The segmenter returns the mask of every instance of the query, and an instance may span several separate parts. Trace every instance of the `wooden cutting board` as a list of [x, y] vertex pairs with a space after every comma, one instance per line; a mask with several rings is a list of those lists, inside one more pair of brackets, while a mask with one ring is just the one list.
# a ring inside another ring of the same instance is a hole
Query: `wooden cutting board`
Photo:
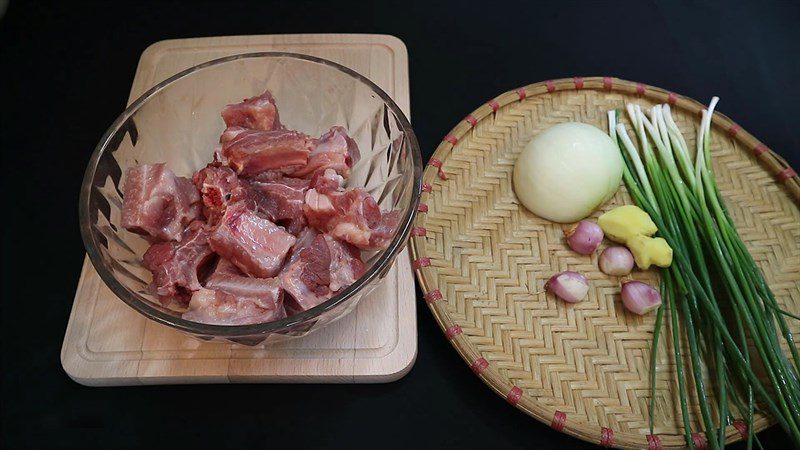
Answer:
[[[87, 257], [84, 262], [61, 353], [62, 365], [69, 376], [78, 383], [94, 386], [154, 384], [227, 383], [372, 383], [393, 381], [405, 375], [414, 363], [417, 349], [416, 315], [414, 283], [407, 250], [401, 253], [383, 283], [361, 301], [354, 312], [310, 336], [269, 346], [249, 347], [235, 344], [201, 342], [172, 329], [148, 320], [119, 300], [101, 280]], [[322, 57], [342, 64], [369, 78], [387, 92], [410, 117], [407, 51], [402, 41], [390, 35], [303, 34], [305, 35], [244, 36], [167, 40], [151, 45], [142, 54], [133, 83], [129, 103], [155, 84], [184, 69], [214, 59], [235, 54], [264, 51], [286, 51]]]

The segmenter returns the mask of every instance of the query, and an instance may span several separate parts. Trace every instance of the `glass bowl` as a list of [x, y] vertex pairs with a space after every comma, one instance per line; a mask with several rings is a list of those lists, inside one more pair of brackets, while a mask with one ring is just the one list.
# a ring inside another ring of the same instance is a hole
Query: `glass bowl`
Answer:
[[[407, 241], [420, 197], [422, 166], [420, 150], [409, 121], [391, 98], [371, 81], [348, 68], [324, 59], [291, 53], [265, 52], [236, 55], [215, 60], [188, 69], [156, 85], [131, 104], [110, 127], [100, 141], [89, 162], [81, 188], [79, 210], [81, 234], [90, 259], [103, 280], [122, 301], [148, 318], [204, 340], [224, 339], [249, 345], [273, 342], [306, 335], [342, 317], [353, 310], [361, 299], [381, 282]], [[367, 270], [364, 276], [336, 296], [309, 310], [270, 323], [230, 326], [205, 324], [181, 319], [181, 312], [162, 307], [148, 289], [152, 276], [142, 265], [142, 256], [149, 245], [143, 238], [121, 227], [122, 187], [128, 167], [163, 162], [179, 176], [189, 176], [212, 160], [214, 148], [224, 128], [220, 113], [224, 106], [261, 93], [267, 89], [272, 92], [276, 100], [282, 124], [316, 137], [335, 125], [343, 126], [359, 146], [361, 158], [354, 167], [347, 185], [364, 187], [384, 209], [399, 209], [402, 218], [395, 235], [385, 250], [363, 255]]]

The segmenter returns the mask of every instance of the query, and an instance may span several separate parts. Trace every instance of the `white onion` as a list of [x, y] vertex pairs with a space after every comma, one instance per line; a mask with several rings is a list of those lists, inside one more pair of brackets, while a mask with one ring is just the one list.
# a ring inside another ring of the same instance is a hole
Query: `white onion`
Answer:
[[545, 289], [551, 292], [558, 297], [567, 302], [574, 303], [582, 301], [586, 296], [590, 287], [587, 280], [582, 274], [571, 271], [566, 271], [552, 276], [545, 284]]
[[628, 310], [639, 315], [643, 315], [659, 307], [662, 303], [661, 296], [657, 290], [645, 283], [638, 281], [627, 281], [622, 283], [621, 294], [623, 303]]
[[581, 254], [586, 255], [592, 254], [602, 242], [604, 235], [603, 231], [597, 223], [587, 220], [583, 220], [566, 231], [565, 234], [567, 242], [571, 249]]
[[619, 149], [607, 134], [593, 126], [581, 123], [563, 123], [551, 127], [539, 133], [529, 142], [516, 161], [513, 178], [515, 193], [523, 205], [536, 215], [555, 222], [566, 223], [576, 222], [586, 217], [611, 197], [619, 189], [623, 167], [623, 162]]
[[605, 249], [601, 254], [599, 258], [599, 267], [602, 272], [609, 275], [618, 276], [624, 276], [630, 274], [634, 265], [634, 259], [632, 254], [627, 248], [620, 246], [613, 246]]

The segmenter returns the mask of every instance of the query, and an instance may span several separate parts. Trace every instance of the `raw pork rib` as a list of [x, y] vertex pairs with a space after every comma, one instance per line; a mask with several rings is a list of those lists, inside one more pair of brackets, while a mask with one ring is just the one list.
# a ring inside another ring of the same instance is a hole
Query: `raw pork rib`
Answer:
[[194, 293], [189, 304], [189, 310], [181, 316], [187, 320], [220, 325], [237, 325], [267, 322], [287, 317], [283, 303], [283, 292], [277, 278], [252, 278], [245, 275], [228, 260], [220, 257], [213, 272], [204, 283], [205, 288]]
[[271, 130], [281, 128], [278, 111], [274, 99], [268, 90], [261, 95], [244, 100], [242, 103], [229, 105], [224, 108], [222, 112], [223, 119], [228, 127], [236, 126], [259, 130]]
[[213, 253], [208, 244], [208, 234], [201, 221], [194, 221], [186, 229], [180, 242], [173, 241], [154, 244], [143, 254], [143, 265], [153, 273], [153, 280], [152, 287], [162, 303], [166, 305], [172, 297], [185, 305], [189, 300], [190, 292], [198, 290], [202, 287], [198, 279], [198, 272], [205, 263], [209, 261]]
[[290, 174], [307, 164], [309, 153], [316, 147], [316, 140], [300, 132], [281, 129], [282, 130], [266, 131], [248, 130], [239, 132], [236, 136], [222, 144], [221, 157], [239, 174], [245, 176], [254, 175], [267, 170], [277, 170], [283, 173]]
[[366, 269], [360, 258], [360, 253], [357, 248], [345, 242], [340, 241], [327, 234], [321, 234], [308, 227], [300, 235], [287, 264], [279, 276], [282, 286], [291, 296], [293, 309], [305, 311], [327, 300], [362, 276]]
[[276, 173], [271, 176], [263, 176], [251, 180], [252, 196], [259, 210], [270, 220], [279, 225], [286, 227], [287, 231], [295, 235], [301, 232], [307, 224], [303, 211], [305, 193], [309, 187], [309, 181], [295, 178], [285, 178]]
[[360, 251], [351, 244], [337, 240], [331, 236], [326, 234], [324, 237], [329, 249], [331, 259], [330, 272], [330, 282], [329, 287], [332, 291], [337, 292], [349, 286], [365, 273], [366, 268], [360, 257]]
[[275, 276], [280, 270], [286, 255], [296, 240], [293, 236], [267, 219], [261, 217], [241, 202], [227, 207], [217, 226], [209, 237], [210, 246], [217, 253], [224, 258], [228, 259], [246, 274], [254, 277], [267, 278]]
[[319, 178], [306, 193], [304, 208], [305, 215], [310, 225], [335, 237], [354, 245], [359, 248], [371, 250], [383, 248], [387, 246], [400, 219], [399, 212], [388, 212], [382, 213], [378, 205], [368, 192], [361, 188], [354, 188], [332, 191], [328, 183], [337, 175], [330, 169], [325, 171], [325, 175]]
[[224, 290], [200, 289], [193, 294], [188, 305], [188, 311], [183, 314], [182, 318], [197, 322], [220, 325], [240, 325], [262, 323], [281, 319], [286, 317], [286, 312], [282, 304], [280, 285], [277, 279], [264, 279], [246, 278], [260, 285], [258, 292], [253, 291], [245, 295]]
[[248, 185], [243, 181], [239, 179], [233, 170], [227, 167], [221, 167], [210, 165], [195, 173], [193, 179], [196, 189], [200, 192], [203, 204], [203, 211], [210, 224], [216, 224], [224, 213], [227, 205], [243, 201], [254, 208], [255, 204], [251, 197]]
[[344, 127], [336, 126], [319, 138], [318, 144], [315, 149], [311, 151], [307, 165], [297, 170], [291, 175], [299, 177], [308, 177], [319, 171], [323, 171], [326, 169], [332, 169], [345, 178], [350, 177], [350, 169], [360, 158], [360, 153], [354, 140], [348, 136]]
[[330, 271], [331, 257], [329, 248], [323, 235], [307, 227], [298, 238], [298, 242], [292, 252], [289, 262], [279, 276], [283, 289], [289, 294], [294, 301], [291, 305], [294, 310], [305, 311], [319, 304], [332, 297], [334, 293], [329, 289], [330, 279]]
[[178, 177], [162, 163], [158, 164], [137, 166], [127, 170], [123, 191], [124, 196], [121, 225], [129, 231], [149, 236], [159, 241], [181, 240], [183, 228], [200, 215], [199, 202], [200, 198], [191, 181], [182, 177]]

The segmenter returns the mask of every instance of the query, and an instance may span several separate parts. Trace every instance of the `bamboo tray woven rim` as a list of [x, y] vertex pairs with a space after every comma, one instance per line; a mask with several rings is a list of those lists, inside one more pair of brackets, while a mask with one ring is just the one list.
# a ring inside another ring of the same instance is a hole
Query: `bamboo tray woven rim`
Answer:
[[[555, 429], [586, 441], [606, 446], [655, 449], [668, 448], [684, 448], [684, 437], [649, 435], [621, 432], [567, 417], [564, 413], [537, 402], [499, 373], [464, 336], [461, 328], [451, 316], [437, 286], [435, 271], [426, 252], [426, 224], [428, 208], [427, 202], [438, 180], [447, 180], [448, 176], [443, 167], [456, 144], [482, 121], [492, 117], [501, 107], [536, 96], [545, 96], [555, 92], [589, 90], [613, 92], [645, 98], [693, 113], [699, 118], [705, 106], [696, 100], [653, 86], [606, 76], [602, 77], [579, 77], [559, 79], [535, 83], [503, 93], [480, 106], [455, 125], [438, 146], [428, 163], [424, 172], [419, 211], [411, 235], [412, 262], [428, 307], [448, 340], [475, 374], [496, 393], [518, 409]], [[775, 178], [775, 182], [783, 185], [793, 200], [800, 205], [800, 179], [794, 169], [781, 157], [725, 115], [715, 112], [711, 123], [739, 143], [741, 149], [750, 151]], [[746, 425], [742, 422], [726, 427], [727, 442], [735, 442], [746, 436]], [[766, 416], [757, 416], [754, 422], [754, 431], [760, 431], [774, 423]]]

